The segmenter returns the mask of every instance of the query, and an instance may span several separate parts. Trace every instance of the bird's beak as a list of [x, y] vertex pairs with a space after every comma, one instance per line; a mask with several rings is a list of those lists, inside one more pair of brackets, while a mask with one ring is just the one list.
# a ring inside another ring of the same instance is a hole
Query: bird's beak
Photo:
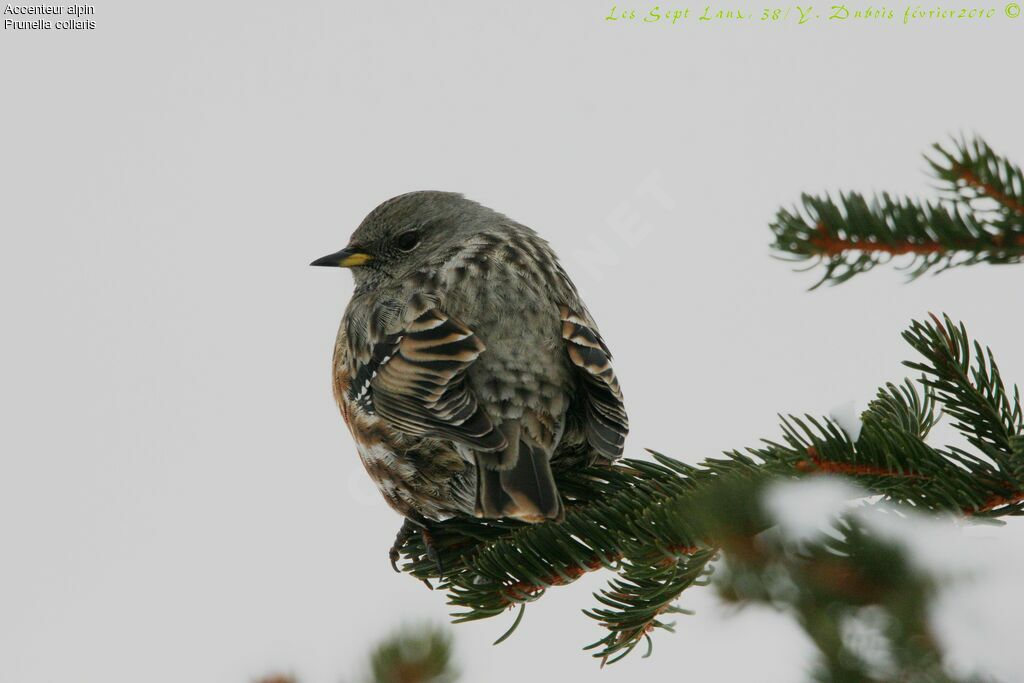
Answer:
[[372, 260], [371, 255], [351, 247], [347, 247], [340, 251], [322, 257], [314, 261], [309, 265], [314, 266], [343, 267], [349, 268], [363, 265]]

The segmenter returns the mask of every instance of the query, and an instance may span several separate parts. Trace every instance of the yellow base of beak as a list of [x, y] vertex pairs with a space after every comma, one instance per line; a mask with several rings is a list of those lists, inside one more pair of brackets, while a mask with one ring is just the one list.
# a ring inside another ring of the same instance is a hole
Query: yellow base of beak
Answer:
[[338, 264], [341, 267], [348, 267], [361, 266], [373, 259], [369, 254], [358, 253], [353, 253], [343, 258]]

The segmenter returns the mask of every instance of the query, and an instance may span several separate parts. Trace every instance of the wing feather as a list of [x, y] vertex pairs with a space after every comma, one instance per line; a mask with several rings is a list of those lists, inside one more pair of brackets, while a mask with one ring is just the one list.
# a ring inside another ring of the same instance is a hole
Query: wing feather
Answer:
[[570, 360], [579, 370], [583, 378], [587, 440], [593, 448], [606, 458], [615, 459], [622, 455], [625, 437], [628, 432], [628, 418], [625, 411], [622, 392], [612, 366], [611, 353], [592, 323], [588, 319], [563, 304], [560, 308], [562, 324], [562, 335]]
[[359, 368], [349, 391], [349, 398], [368, 411], [378, 414], [409, 435], [450, 439], [482, 451], [493, 451], [506, 447], [505, 438], [481, 408], [466, 382], [465, 371], [486, 348], [469, 327], [432, 307], [408, 321], [403, 330], [387, 335], [375, 344], [369, 361]]

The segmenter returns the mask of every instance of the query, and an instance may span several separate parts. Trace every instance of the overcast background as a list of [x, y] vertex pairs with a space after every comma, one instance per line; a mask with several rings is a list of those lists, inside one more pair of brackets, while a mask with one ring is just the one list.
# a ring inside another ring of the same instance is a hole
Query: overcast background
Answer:
[[[649, 25], [604, 22], [610, 4], [593, 2], [99, 2], [93, 32], [1, 32], [0, 292], [5, 330], [0, 358], [0, 682], [241, 682], [275, 669], [293, 670], [307, 683], [347, 679], [371, 644], [405, 619], [445, 619], [444, 596], [389, 568], [386, 554], [400, 521], [369, 485], [332, 399], [329, 372], [335, 329], [351, 289], [350, 274], [306, 267], [310, 260], [341, 247], [364, 215], [383, 199], [414, 189], [457, 190], [538, 229], [563, 256], [615, 355], [630, 414], [629, 456], [649, 446], [691, 462], [777, 434], [776, 412], [823, 412], [904, 376], [902, 328], [929, 311], [948, 311], [994, 349], [1008, 379], [1024, 382], [1020, 267], [972, 267], [907, 284], [893, 269], [880, 269], [840, 287], [807, 293], [814, 278], [770, 257], [768, 222], [802, 193], [838, 189], [928, 194], [922, 151], [951, 133], [978, 131], [998, 150], [1024, 163], [1020, 92], [1024, 18], [970, 23], [761, 24]], [[579, 648], [602, 635], [580, 611], [607, 577], [596, 574], [533, 604], [515, 637], [492, 648], [513, 615], [454, 628], [465, 681], [637, 680], [799, 680], [812, 649], [789, 620], [761, 611], [728, 616], [708, 590], [693, 589], [681, 602], [699, 614], [678, 619], [678, 634], [656, 633], [652, 659], [635, 657], [603, 671]], [[1002, 549], [1024, 546], [1024, 527], [1016, 522], [992, 536]], [[997, 597], [1009, 615], [1024, 608], [1024, 589]]]

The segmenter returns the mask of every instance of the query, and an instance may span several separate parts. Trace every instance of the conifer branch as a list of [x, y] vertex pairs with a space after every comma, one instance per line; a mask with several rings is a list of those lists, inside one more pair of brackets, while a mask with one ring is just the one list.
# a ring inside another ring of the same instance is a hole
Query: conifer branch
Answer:
[[[653, 462], [629, 458], [612, 466], [556, 472], [559, 485], [569, 502], [565, 522], [531, 525], [509, 520], [451, 519], [432, 528], [433, 543], [446, 573], [439, 577], [435, 560], [428, 558], [420, 535], [414, 535], [403, 545], [404, 570], [419, 579], [440, 581], [458, 622], [487, 618], [540, 599], [547, 589], [571, 583], [587, 572], [608, 568], [615, 576], [595, 597], [599, 605], [584, 612], [599, 622], [606, 634], [589, 647], [602, 661], [615, 661], [647, 641], [656, 629], [672, 630], [666, 617], [682, 611], [674, 603], [688, 587], [707, 583], [715, 560], [723, 551], [730, 560], [758, 555], [756, 535], [770, 526], [739, 482], [761, 482], [836, 474], [852, 479], [868, 493], [898, 506], [992, 518], [1024, 513], [1024, 427], [1019, 391], [1006, 385], [990, 352], [970, 340], [963, 325], [935, 317], [912, 324], [903, 336], [920, 357], [905, 364], [922, 374], [918, 380], [883, 386], [862, 416], [863, 428], [855, 443], [835, 422], [810, 416], [781, 418], [782, 437], [693, 466], [652, 451]], [[976, 451], [926, 443], [930, 431], [940, 419], [940, 408]]]
[[925, 157], [941, 187], [942, 199], [929, 201], [894, 197], [885, 192], [871, 198], [856, 192], [842, 192], [834, 196], [802, 195], [800, 205], [790, 210], [781, 208], [771, 226], [775, 239], [772, 247], [789, 260], [810, 262], [809, 269], [823, 263], [825, 272], [812, 289], [826, 282], [837, 284], [895, 258], [906, 257], [901, 267], [909, 271], [911, 280], [935, 268], [939, 272], [954, 267], [979, 263], [1012, 264], [1024, 261], [1024, 173], [1014, 164], [994, 152], [982, 139], [954, 141], [949, 147], [934, 144], [934, 158]]

